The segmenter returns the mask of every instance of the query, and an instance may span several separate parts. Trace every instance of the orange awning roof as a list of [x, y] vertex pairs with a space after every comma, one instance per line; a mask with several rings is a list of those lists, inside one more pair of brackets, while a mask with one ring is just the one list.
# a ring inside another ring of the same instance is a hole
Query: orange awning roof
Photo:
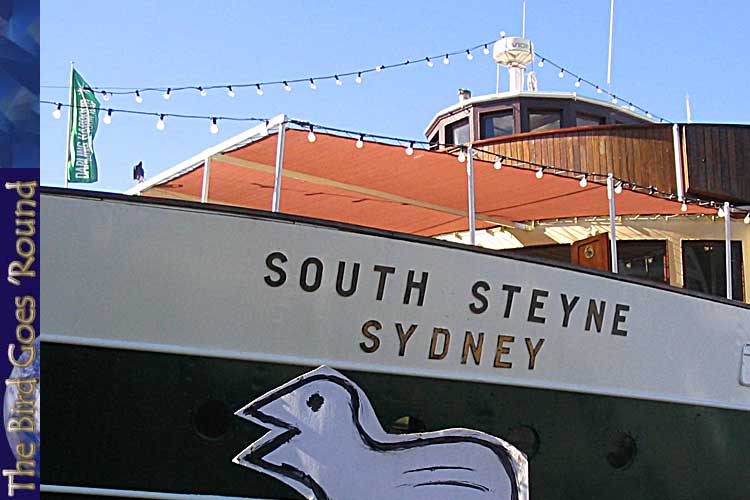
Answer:
[[[411, 157], [406, 155], [403, 147], [367, 141], [362, 149], [355, 148], [355, 139], [317, 132], [315, 143], [308, 142], [306, 131], [288, 130], [286, 134], [280, 207], [282, 212], [428, 236], [468, 229], [468, 196], [466, 166], [450, 154], [416, 149]], [[498, 171], [491, 162], [475, 160], [475, 189], [477, 229], [523, 221], [608, 215], [608, 203], [605, 186], [591, 182], [584, 189], [579, 186], [578, 179], [547, 174], [538, 180], [533, 171], [508, 166]], [[277, 141], [274, 134], [232, 150], [213, 156], [210, 163], [209, 202], [270, 210], [272, 201]], [[200, 200], [204, 165], [200, 164], [143, 189], [142, 195]], [[680, 203], [625, 189], [616, 199], [616, 214], [621, 215], [652, 214], [681, 214]], [[687, 213], [713, 213], [711, 209], [690, 205]]]

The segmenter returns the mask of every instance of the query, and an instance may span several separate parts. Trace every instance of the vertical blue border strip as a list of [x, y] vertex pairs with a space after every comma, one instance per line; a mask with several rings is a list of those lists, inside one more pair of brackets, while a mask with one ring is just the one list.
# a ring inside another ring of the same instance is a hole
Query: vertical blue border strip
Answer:
[[[0, 329], [0, 372], [3, 403], [3, 426], [5, 430], [0, 438], [0, 498], [39, 499], [40, 454], [39, 437], [40, 433], [39, 398], [40, 385], [38, 335], [39, 329], [39, 95], [40, 9], [39, 0], [0, 0], [0, 271]], [[28, 365], [14, 367], [8, 355], [12, 345], [16, 365]]]

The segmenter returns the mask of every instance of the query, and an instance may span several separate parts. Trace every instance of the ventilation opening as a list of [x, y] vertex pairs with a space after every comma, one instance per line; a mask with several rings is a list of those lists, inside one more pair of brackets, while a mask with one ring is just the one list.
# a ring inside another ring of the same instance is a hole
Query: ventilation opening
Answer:
[[207, 439], [218, 439], [227, 433], [230, 424], [231, 416], [231, 412], [229, 408], [225, 403], [215, 400], [209, 400], [200, 405], [194, 413], [194, 426], [199, 435]]
[[394, 434], [403, 434], [425, 432], [426, 430], [426, 426], [423, 421], [416, 417], [410, 416], [404, 416], [395, 420], [388, 428], [388, 432]]
[[506, 441], [512, 444], [524, 453], [530, 459], [534, 457], [539, 451], [540, 441], [538, 433], [531, 426], [522, 425], [511, 428], [506, 437]]
[[609, 451], [606, 456], [608, 462], [614, 469], [624, 469], [630, 466], [633, 462], [637, 452], [637, 448], [635, 440], [628, 433], [622, 432], [614, 436], [610, 443]]

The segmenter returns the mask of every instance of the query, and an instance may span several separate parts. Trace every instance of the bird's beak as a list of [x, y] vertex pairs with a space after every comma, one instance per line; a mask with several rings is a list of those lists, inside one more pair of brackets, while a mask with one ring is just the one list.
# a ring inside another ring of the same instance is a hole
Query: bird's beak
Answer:
[[235, 413], [236, 415], [267, 427], [272, 427], [289, 428], [292, 417], [291, 409], [285, 397], [269, 397], [267, 395], [252, 402], [248, 405]]

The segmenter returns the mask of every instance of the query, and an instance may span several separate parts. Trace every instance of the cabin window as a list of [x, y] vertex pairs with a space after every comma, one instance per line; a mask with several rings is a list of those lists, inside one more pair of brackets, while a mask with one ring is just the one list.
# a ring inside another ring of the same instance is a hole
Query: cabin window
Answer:
[[506, 110], [498, 112], [488, 113], [480, 115], [481, 129], [480, 134], [482, 139], [514, 134], [514, 123], [513, 110]]
[[539, 131], [555, 129], [560, 129], [562, 118], [562, 112], [558, 110], [552, 111], [533, 110], [529, 112], [529, 131]]
[[618, 256], [618, 270], [621, 275], [630, 276], [658, 282], [669, 283], [668, 261], [666, 247], [666, 241], [652, 240], [618, 240], [617, 244]]
[[[682, 246], [684, 288], [719, 296], [726, 297], [725, 241], [702, 241], [683, 241]], [[736, 300], [743, 300], [743, 270], [742, 247], [740, 241], [733, 241], [731, 246], [732, 252], [732, 297]]]
[[553, 244], [551, 245], [537, 245], [505, 250], [506, 252], [523, 255], [542, 258], [549, 260], [567, 263], [571, 262], [571, 244]]
[[446, 142], [450, 144], [458, 145], [466, 143], [470, 141], [469, 126], [469, 122], [468, 117], [464, 119], [446, 126]]
[[591, 126], [604, 125], [606, 122], [606, 118], [601, 116], [597, 116], [583, 113], [576, 113], [576, 126]]

